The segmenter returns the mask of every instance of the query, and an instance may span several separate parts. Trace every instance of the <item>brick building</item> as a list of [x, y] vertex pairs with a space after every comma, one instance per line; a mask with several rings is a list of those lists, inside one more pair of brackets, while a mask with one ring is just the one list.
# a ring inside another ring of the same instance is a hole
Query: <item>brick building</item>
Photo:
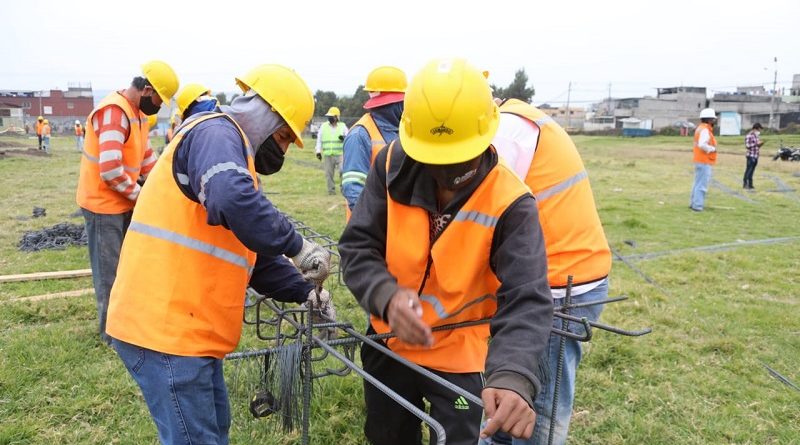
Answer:
[[33, 126], [39, 114], [49, 120], [54, 131], [67, 133], [71, 132], [76, 119], [83, 122], [94, 107], [94, 101], [91, 84], [77, 83], [68, 85], [67, 91], [54, 89], [41, 91], [25, 90], [0, 90], [0, 102], [21, 107], [23, 114], [22, 118], [24, 123]]

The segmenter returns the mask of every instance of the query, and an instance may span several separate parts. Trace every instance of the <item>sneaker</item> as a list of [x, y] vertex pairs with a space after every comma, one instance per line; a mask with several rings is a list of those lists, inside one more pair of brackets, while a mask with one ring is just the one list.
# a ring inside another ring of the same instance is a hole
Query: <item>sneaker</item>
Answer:
[[689, 209], [695, 212], [701, 212], [704, 210], [702, 209], [698, 209], [690, 206]]

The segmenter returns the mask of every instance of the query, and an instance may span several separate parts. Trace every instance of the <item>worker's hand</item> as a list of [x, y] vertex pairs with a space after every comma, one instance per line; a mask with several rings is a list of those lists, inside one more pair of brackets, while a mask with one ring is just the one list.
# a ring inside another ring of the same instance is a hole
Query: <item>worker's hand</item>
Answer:
[[484, 428], [480, 433], [482, 440], [490, 437], [499, 430], [505, 431], [516, 438], [527, 439], [531, 437], [534, 427], [536, 414], [524, 399], [518, 394], [511, 390], [487, 387], [483, 389], [481, 395], [484, 405], [486, 421]]
[[305, 279], [314, 281], [315, 283], [320, 284], [327, 278], [330, 270], [330, 253], [325, 249], [319, 245], [304, 238], [301, 250], [297, 255], [290, 259], [299, 270]]
[[321, 153], [316, 153], [316, 158], [321, 161], [322, 160], [322, 156]]
[[716, 148], [712, 146], [709, 150], [708, 153], [712, 153], [716, 152]]
[[406, 288], [399, 288], [391, 298], [386, 311], [386, 316], [389, 324], [392, 330], [397, 336], [401, 340], [409, 344], [429, 347], [433, 345], [433, 338], [431, 329], [422, 319], [423, 311], [417, 293], [410, 289]]
[[[309, 292], [306, 303], [302, 304], [306, 308], [308, 304], [312, 309], [311, 320], [313, 324], [329, 323], [336, 322], [336, 312], [331, 295], [328, 291], [320, 287]], [[336, 337], [336, 327], [329, 327], [319, 330], [318, 335], [324, 339], [332, 339]]]
[[345, 137], [344, 135], [339, 135], [338, 137], [339, 141], [343, 141]]

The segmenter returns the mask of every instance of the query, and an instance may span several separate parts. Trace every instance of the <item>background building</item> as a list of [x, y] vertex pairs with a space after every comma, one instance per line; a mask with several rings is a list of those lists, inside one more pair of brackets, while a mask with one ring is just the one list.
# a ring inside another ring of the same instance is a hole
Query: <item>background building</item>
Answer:
[[54, 132], [71, 132], [76, 119], [85, 122], [86, 118], [93, 108], [94, 101], [91, 84], [87, 83], [69, 83], [67, 91], [55, 89], [38, 91], [30, 90], [0, 90], [0, 102], [20, 107], [22, 114], [23, 125], [27, 124], [32, 128], [39, 114], [49, 120]]

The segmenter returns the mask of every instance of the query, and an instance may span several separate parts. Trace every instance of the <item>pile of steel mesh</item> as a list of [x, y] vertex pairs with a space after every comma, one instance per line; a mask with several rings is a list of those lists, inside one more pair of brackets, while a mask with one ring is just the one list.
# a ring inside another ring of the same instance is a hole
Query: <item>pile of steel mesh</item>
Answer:
[[87, 236], [83, 225], [72, 224], [64, 222], [53, 226], [34, 231], [28, 231], [24, 233], [18, 245], [19, 250], [27, 252], [33, 252], [43, 250], [60, 250], [72, 245], [87, 245]]

